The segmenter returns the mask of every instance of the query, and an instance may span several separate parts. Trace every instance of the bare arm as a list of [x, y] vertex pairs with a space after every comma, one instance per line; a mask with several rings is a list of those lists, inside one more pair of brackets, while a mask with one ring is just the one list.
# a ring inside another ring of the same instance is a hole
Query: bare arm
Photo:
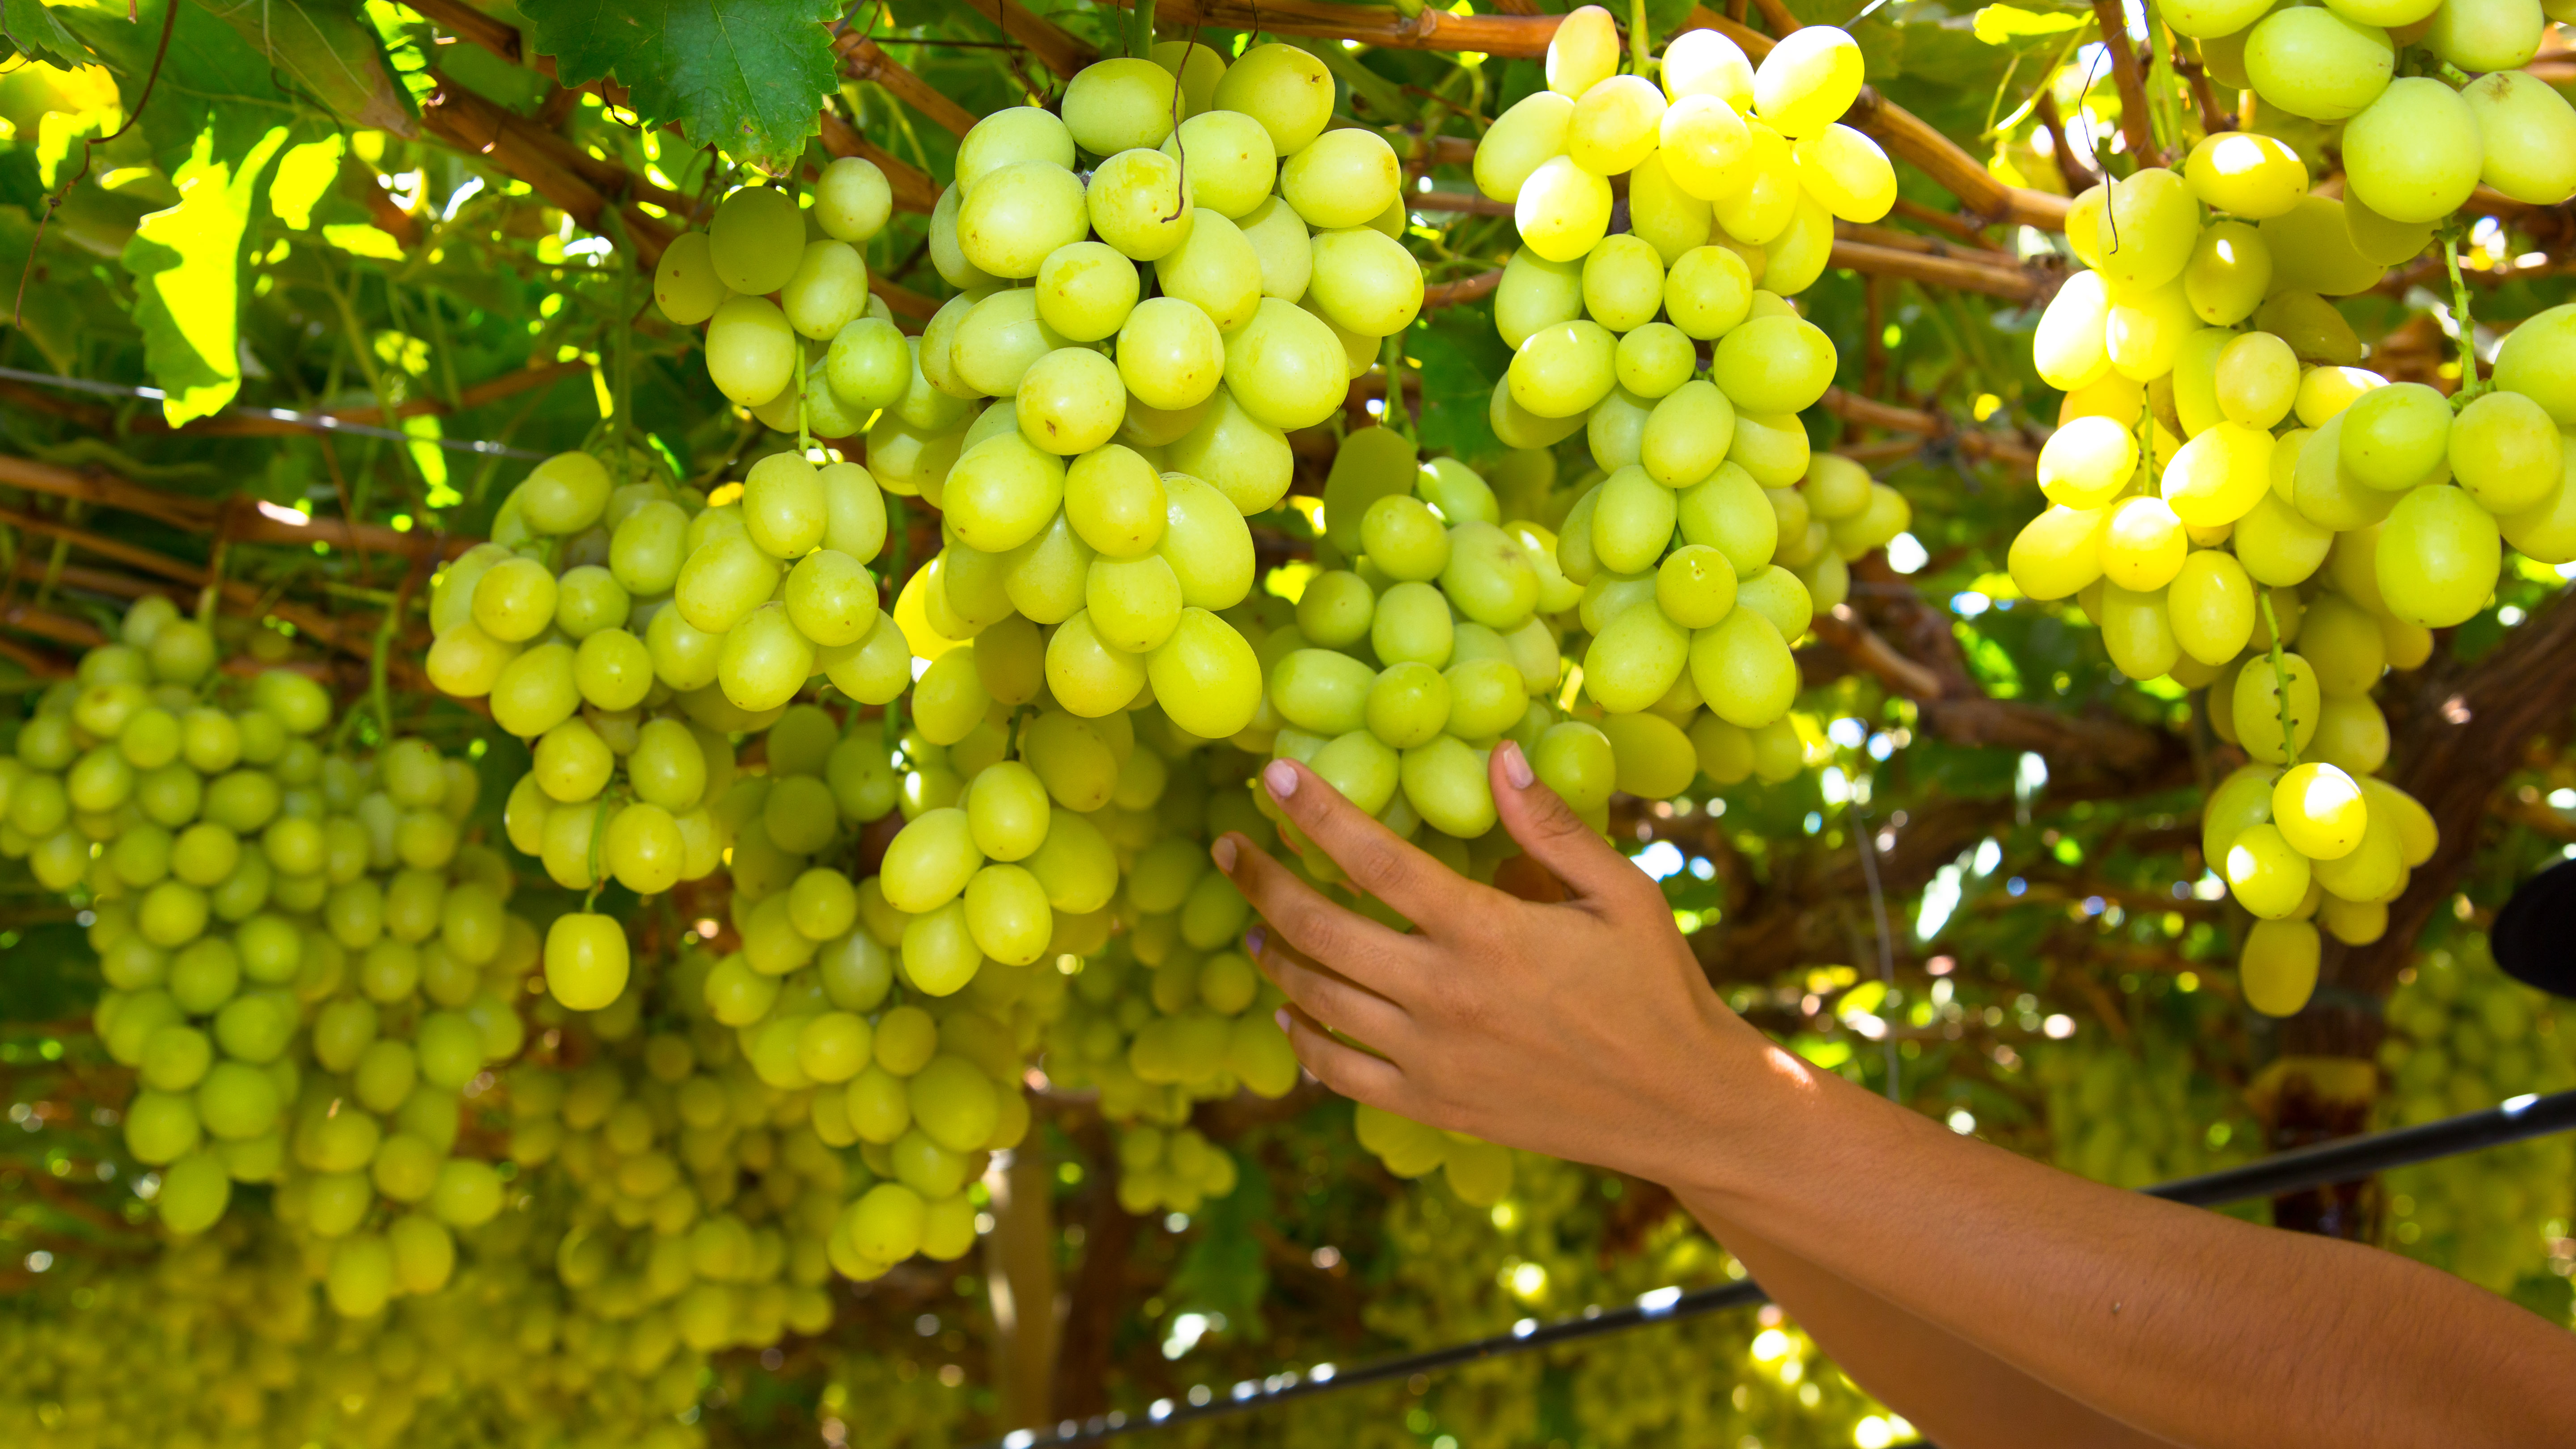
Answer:
[[[2576, 1337], [2448, 1275], [2370, 1248], [2265, 1229], [2094, 1184], [1944, 1130], [1778, 1048], [1718, 1002], [1674, 928], [1659, 892], [1532, 779], [1516, 747], [1493, 751], [1491, 783], [1504, 825], [1573, 895], [1565, 904], [1531, 904], [1461, 879], [1355, 810], [1304, 767], [1277, 761], [1264, 778], [1284, 813], [1360, 884], [1420, 927], [1401, 935], [1333, 904], [1237, 835], [1218, 841], [1215, 857], [1272, 926], [1261, 962], [1295, 1002], [1291, 1038], [1306, 1067], [1342, 1093], [1439, 1126], [1665, 1181], [1699, 1212], [1843, 1280], [2110, 1420], [2177, 1443], [2221, 1449], [2340, 1449], [2351, 1442], [2513, 1446], [2576, 1442]], [[1319, 1028], [1326, 1023], [1377, 1052], [1358, 1051]], [[1871, 1348], [1828, 1343], [1858, 1366]]]

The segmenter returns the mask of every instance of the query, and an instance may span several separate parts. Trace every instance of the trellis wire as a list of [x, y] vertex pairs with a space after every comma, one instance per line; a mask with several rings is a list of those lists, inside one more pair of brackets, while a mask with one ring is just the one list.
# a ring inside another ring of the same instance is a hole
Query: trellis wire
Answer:
[[[1185, 1405], [1162, 1399], [1141, 1416], [1113, 1413], [1083, 1421], [1066, 1420], [1049, 1432], [1020, 1429], [973, 1449], [1034, 1449], [1094, 1443], [1148, 1429], [1234, 1414], [1364, 1385], [1404, 1379], [1438, 1369], [1767, 1302], [1768, 1294], [1747, 1278], [1727, 1285], [1686, 1291], [1678, 1287], [1657, 1288], [1620, 1307], [1589, 1307], [1580, 1315], [1548, 1323], [1523, 1319], [1508, 1333], [1345, 1369], [1325, 1364], [1303, 1373], [1291, 1370], [1221, 1390], [1199, 1385]], [[2494, 1108], [2416, 1126], [2348, 1138], [2280, 1154], [2246, 1165], [2141, 1189], [2145, 1195], [2192, 1206], [2212, 1207], [2355, 1180], [2381, 1171], [2576, 1129], [2576, 1090], [2544, 1096], [2522, 1095]]]
[[[514, 447], [495, 441], [424, 437], [397, 430], [339, 419], [330, 415], [237, 404], [221, 410], [223, 415], [256, 417], [319, 433], [342, 433], [432, 446], [486, 456], [541, 460], [550, 455]], [[110, 396], [127, 396], [153, 401], [164, 401], [167, 393], [156, 388], [53, 375], [0, 367], [0, 379], [29, 383]]]

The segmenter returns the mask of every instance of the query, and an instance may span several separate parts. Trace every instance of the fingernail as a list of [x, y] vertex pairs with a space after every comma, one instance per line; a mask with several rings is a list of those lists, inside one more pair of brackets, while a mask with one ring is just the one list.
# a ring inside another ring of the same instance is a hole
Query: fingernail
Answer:
[[1215, 864], [1220, 871], [1230, 875], [1234, 870], [1237, 860], [1237, 848], [1231, 836], [1222, 836], [1211, 846], [1211, 854]]
[[1294, 794], [1299, 784], [1295, 768], [1288, 760], [1281, 759], [1272, 761], [1264, 770], [1263, 775], [1266, 786], [1275, 799], [1285, 800]]
[[1282, 1007], [1275, 1012], [1274, 1020], [1283, 1034], [1289, 1033], [1291, 1029], [1291, 1019], [1290, 1014], [1286, 1008]]
[[1504, 774], [1515, 789], [1527, 789], [1533, 783], [1534, 777], [1532, 770], [1523, 752], [1516, 742], [1506, 741], [1502, 744]]
[[1246, 932], [1245, 943], [1247, 953], [1257, 959], [1266, 947], [1267, 938], [1266, 929], [1256, 926]]

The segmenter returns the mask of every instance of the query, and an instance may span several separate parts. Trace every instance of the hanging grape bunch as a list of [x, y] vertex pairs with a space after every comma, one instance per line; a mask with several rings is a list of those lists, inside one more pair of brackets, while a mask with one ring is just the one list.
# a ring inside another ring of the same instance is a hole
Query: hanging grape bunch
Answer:
[[[2389, 753], [2388, 725], [2369, 694], [2385, 670], [2423, 664], [2439, 630], [2467, 621], [2494, 593], [2506, 543], [2541, 564], [2576, 560], [2576, 491], [2566, 487], [2562, 427], [2576, 423], [2576, 308], [2552, 308], [2511, 334], [2486, 380], [2471, 365], [2455, 395], [2360, 368], [2360, 340], [2329, 299], [2368, 291], [2441, 234], [2463, 343], [2471, 336], [2453, 215], [2481, 181], [2516, 199], [2552, 206], [2576, 193], [2576, 108], [2519, 68], [2536, 52], [2544, 17], [2492, 6], [2451, 4], [2369, 12], [2190, 7], [2164, 17], [2200, 44], [2223, 79], [2233, 67], [2267, 107], [2343, 125], [2344, 197], [2317, 196], [2298, 152], [2259, 132], [2221, 132], [2198, 140], [2179, 171], [2153, 166], [2076, 198], [2066, 222], [2079, 270], [2050, 303], [2032, 343], [2040, 377], [2067, 396], [2038, 473], [2050, 505], [2012, 544], [2011, 574], [2032, 599], [2074, 599], [2099, 626], [2112, 661], [2126, 676], [2204, 688], [2211, 727], [2253, 759], [2212, 792], [2204, 822], [2204, 854], [2256, 921], [2243, 950], [2247, 999], [2263, 1012], [2288, 1016], [2309, 999], [2325, 934], [2359, 945], [2385, 933], [2388, 907], [2436, 846], [2431, 816], [2376, 773]], [[2395, 78], [2396, 41], [2369, 20], [2419, 28], [2431, 73]]]
[[[1876, 221], [1893, 204], [1894, 171], [1874, 141], [1837, 121], [1859, 91], [1863, 66], [1856, 43], [1831, 26], [1800, 29], [1753, 67], [1735, 43], [1708, 29], [1676, 35], [1647, 75], [1618, 73], [1619, 38], [1607, 11], [1587, 6], [1570, 14], [1548, 50], [1549, 86], [1501, 116], [1477, 149], [1476, 176], [1487, 196], [1514, 203], [1522, 242], [1496, 294], [1495, 321], [1515, 357], [1491, 404], [1496, 432], [1513, 445], [1546, 446], [1581, 429], [1603, 477], [1568, 513], [1555, 552], [1565, 580], [1581, 587], [1583, 692], [1602, 710], [1621, 756], [1664, 760], [1621, 788], [1662, 797], [1686, 787], [1695, 761], [1719, 782], [1794, 774], [1803, 754], [1785, 716], [1798, 684], [1789, 645], [1848, 592], [1847, 562], [1889, 542], [1911, 521], [1905, 500], [1844, 458], [1812, 457], [1798, 413], [1818, 401], [1835, 376], [1835, 346], [1787, 300], [1823, 273], [1837, 220]], [[1628, 230], [1610, 235], [1613, 176], [1627, 179]]]

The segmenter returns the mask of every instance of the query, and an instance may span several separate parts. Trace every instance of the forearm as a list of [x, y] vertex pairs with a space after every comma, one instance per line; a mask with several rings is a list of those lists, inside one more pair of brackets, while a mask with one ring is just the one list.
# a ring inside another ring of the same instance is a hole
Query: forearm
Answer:
[[1950, 1133], [1777, 1050], [1725, 1055], [1748, 1066], [1713, 1076], [1702, 1119], [1709, 1130], [1676, 1189], [1794, 1256], [1831, 1264], [1860, 1286], [2111, 1417], [2173, 1441], [2221, 1449], [2438, 1442], [2462, 1446], [2576, 1443], [2576, 1337], [2441, 1272], [2355, 1244], [2278, 1232], [2097, 1185]]
[[2038, 1443], [2066, 1449], [2172, 1449], [2171, 1443], [2112, 1420], [1987, 1352], [1723, 1217], [1692, 1194], [1681, 1200], [1803, 1329], [1831, 1354], [1845, 1373], [1945, 1449], [2013, 1449]]

